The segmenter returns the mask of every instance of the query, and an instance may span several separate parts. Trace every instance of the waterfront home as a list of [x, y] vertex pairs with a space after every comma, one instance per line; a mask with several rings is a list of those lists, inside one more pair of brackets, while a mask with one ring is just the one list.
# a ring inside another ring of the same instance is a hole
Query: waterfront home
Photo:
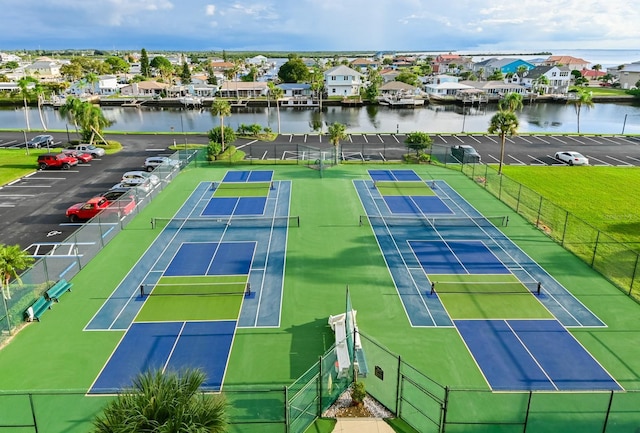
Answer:
[[380, 71], [380, 76], [382, 79], [384, 83], [395, 81], [397, 77], [400, 73], [397, 69], [386, 68]]
[[24, 70], [27, 75], [33, 76], [37, 77], [41, 79], [51, 79], [61, 77], [60, 69], [61, 63], [57, 61], [51, 59], [47, 57], [41, 57], [31, 64], [25, 67]]
[[403, 82], [395, 81], [386, 83], [380, 87], [380, 95], [377, 99], [380, 104], [384, 105], [402, 107], [412, 107], [424, 105], [425, 99], [422, 95], [421, 89]]
[[268, 92], [268, 87], [266, 82], [260, 82], [226, 81], [219, 87], [219, 95], [224, 98], [246, 99], [264, 96], [266, 96]]
[[150, 81], [143, 81], [126, 85], [120, 89], [120, 93], [124, 96], [141, 97], [156, 97], [160, 96], [167, 91], [167, 90], [171, 85], [154, 81], [148, 80]]
[[357, 96], [360, 94], [360, 90], [363, 85], [363, 75], [355, 70], [344, 65], [339, 65], [324, 72], [324, 81], [326, 91], [329, 97], [334, 96], [343, 96], [341, 97]]
[[470, 89], [474, 87], [467, 84], [460, 83], [458, 77], [442, 74], [434, 77], [424, 86], [424, 90], [428, 96], [429, 100], [433, 102], [448, 102], [455, 101], [459, 91]]
[[617, 78], [618, 82], [619, 82], [622, 89], [629, 89], [638, 87], [637, 83], [640, 81], [640, 61], [639, 61], [628, 64], [625, 64], [615, 68], [609, 68], [607, 72]]
[[381, 66], [381, 62], [376, 60], [372, 60], [365, 58], [357, 58], [350, 63], [350, 67], [362, 73], [367, 73], [368, 68], [375, 69], [379, 69]]
[[482, 92], [486, 95], [489, 101], [497, 101], [505, 95], [509, 93], [516, 93], [524, 95], [529, 92], [527, 90], [524, 86], [497, 80], [499, 81], [463, 81], [459, 84], [465, 84]]
[[[466, 63], [462, 56], [456, 54], [441, 54], [435, 57], [432, 63], [432, 70], [434, 74], [440, 74], [444, 73], [451, 72], [458, 67]], [[457, 66], [454, 69], [453, 65]]]
[[482, 69], [484, 71], [483, 76], [489, 76], [498, 71], [505, 75], [517, 73], [518, 69], [523, 66], [527, 70], [535, 69], [535, 65], [521, 59], [511, 58], [491, 58], [476, 63], [473, 65], [472, 70], [477, 73]]
[[283, 95], [279, 100], [280, 107], [310, 107], [319, 105], [318, 101], [313, 99], [313, 94], [310, 83], [283, 83], [275, 86], [283, 90]]
[[[546, 94], [566, 94], [571, 82], [571, 78], [570, 69], [565, 66], [537, 66], [537, 67], [526, 72], [521, 79], [521, 84], [529, 91], [540, 91]], [[544, 75], [550, 84], [541, 84], [541, 78]]]
[[570, 56], [550, 56], [543, 62], [541, 66], [564, 66], [570, 70], [580, 70], [588, 68], [589, 62], [583, 59]]

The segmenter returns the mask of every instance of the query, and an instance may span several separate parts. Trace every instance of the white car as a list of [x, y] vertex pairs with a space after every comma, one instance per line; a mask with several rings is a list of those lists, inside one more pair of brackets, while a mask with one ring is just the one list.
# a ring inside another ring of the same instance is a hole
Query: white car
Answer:
[[153, 174], [148, 173], [145, 171], [130, 171], [123, 174], [122, 178], [122, 182], [129, 183], [134, 183], [136, 182], [141, 183], [145, 181], [149, 181], [153, 186], [157, 185], [160, 181], [159, 177]]
[[144, 166], [145, 170], [149, 172], [160, 166], [163, 166], [172, 170], [180, 167], [180, 161], [166, 157], [158, 156], [154, 157], [149, 157], [145, 159]]
[[138, 180], [123, 181], [113, 186], [110, 190], [122, 190], [127, 189], [132, 190], [136, 190], [139, 192], [146, 193], [150, 192], [153, 188], [153, 186], [149, 180], [141, 179], [136, 179]]
[[72, 148], [81, 153], [87, 153], [91, 154], [93, 158], [96, 158], [101, 157], [105, 155], [105, 150], [94, 145], [90, 144], [80, 144], [82, 145], [77, 145]]
[[573, 151], [563, 151], [555, 153], [555, 159], [559, 160], [571, 166], [576, 165], [589, 165], [589, 161], [588, 158], [577, 152]]

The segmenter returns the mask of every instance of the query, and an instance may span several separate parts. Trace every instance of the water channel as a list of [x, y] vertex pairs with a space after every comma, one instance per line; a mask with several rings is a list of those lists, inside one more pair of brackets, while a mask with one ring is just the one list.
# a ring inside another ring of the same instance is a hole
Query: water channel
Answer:
[[[240, 124], [259, 124], [264, 127], [269, 127], [275, 132], [300, 134], [326, 132], [328, 125], [334, 122], [345, 124], [349, 133], [405, 133], [415, 131], [438, 133], [485, 132], [496, 109], [494, 104], [478, 106], [439, 105], [431, 104], [423, 107], [400, 109], [381, 106], [349, 107], [335, 106], [323, 107], [322, 113], [316, 108], [280, 108], [280, 128], [278, 128], [278, 113], [275, 107], [234, 108], [231, 116], [224, 119], [226, 124], [236, 129]], [[142, 107], [103, 107], [104, 115], [114, 123], [107, 130], [130, 132], [204, 132], [219, 125], [219, 119], [206, 108], [187, 109]], [[582, 107], [580, 115], [580, 132], [600, 134], [640, 134], [640, 105], [619, 103], [596, 103], [593, 108]], [[561, 102], [529, 103], [517, 114], [520, 122], [519, 132], [577, 133], [577, 118], [575, 107]], [[25, 116], [23, 108], [2, 108], [0, 112], [0, 129], [25, 129]], [[70, 126], [58, 111], [46, 106], [42, 111], [47, 129], [64, 130]], [[43, 129], [37, 109], [29, 107], [28, 113], [31, 130]]]

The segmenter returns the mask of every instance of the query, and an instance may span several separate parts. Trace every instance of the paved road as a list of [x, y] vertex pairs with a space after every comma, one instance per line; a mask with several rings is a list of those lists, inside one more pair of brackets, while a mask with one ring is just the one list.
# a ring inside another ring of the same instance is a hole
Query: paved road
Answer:
[[[150, 135], [110, 135], [106, 138], [121, 142], [124, 148], [122, 152], [104, 157], [66, 171], [53, 170], [39, 171], [0, 188], [0, 243], [17, 244], [28, 249], [33, 243], [60, 242], [78, 227], [67, 223], [64, 211], [71, 205], [99, 194], [119, 182], [121, 174], [129, 170], [140, 169], [145, 157], [169, 153], [168, 146], [185, 139], [180, 135]], [[508, 138], [504, 163], [511, 165], [562, 165], [552, 157], [557, 150], [576, 150], [588, 157], [592, 165], [629, 167], [640, 166], [640, 138], [613, 136], [567, 136], [521, 135]], [[308, 152], [309, 148], [328, 149], [332, 147], [326, 135], [298, 135], [282, 134], [269, 143], [243, 139], [236, 141], [236, 146], [244, 150], [251, 159], [296, 159], [301, 152]], [[399, 160], [406, 151], [403, 134], [352, 134], [342, 143], [343, 159], [361, 161]], [[434, 144], [447, 147], [457, 144], [468, 144], [477, 149], [485, 163], [495, 163], [499, 161], [500, 144], [497, 136], [479, 135], [454, 135], [433, 135]], [[0, 147], [24, 149], [24, 134], [3, 132], [0, 135]], [[190, 143], [208, 143], [205, 134], [187, 137]], [[55, 144], [68, 142], [66, 133], [54, 133]]]

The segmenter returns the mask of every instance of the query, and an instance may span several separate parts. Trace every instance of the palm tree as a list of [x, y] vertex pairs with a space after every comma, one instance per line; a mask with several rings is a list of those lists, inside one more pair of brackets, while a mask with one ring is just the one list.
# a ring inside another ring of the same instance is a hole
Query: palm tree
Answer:
[[212, 104], [211, 111], [214, 116], [219, 116], [220, 120], [221, 134], [222, 142], [221, 144], [223, 153], [225, 151], [224, 134], [224, 117], [227, 117], [231, 115], [231, 107], [228, 101], [220, 99], [215, 99]]
[[340, 141], [346, 139], [347, 136], [346, 131], [346, 126], [340, 123], [336, 122], [330, 125], [328, 129], [329, 138], [331, 143], [335, 148], [335, 164], [337, 165], [339, 161], [338, 156], [340, 152]]
[[518, 119], [514, 112], [505, 110], [500, 110], [491, 118], [488, 132], [492, 134], [499, 134], [501, 141], [501, 148], [499, 165], [498, 174], [502, 174], [506, 137], [507, 133], [512, 136], [516, 134], [519, 123]]
[[507, 111], [514, 112], [523, 108], [523, 98], [521, 94], [513, 92], [509, 92], [499, 101], [498, 105], [499, 109]]
[[575, 97], [570, 97], [567, 101], [567, 103], [574, 105], [575, 110], [577, 117], [577, 133], [580, 134], [580, 117], [581, 109], [583, 105], [587, 108], [591, 108], [594, 107], [594, 103], [592, 99], [592, 93], [583, 89], [577, 89], [576, 91], [572, 91]]
[[35, 78], [28, 76], [22, 78], [18, 80], [18, 84], [20, 91], [21, 96], [22, 95], [23, 99], [25, 115], [26, 127], [27, 131], [30, 131], [30, 126], [28, 112], [28, 99], [31, 94], [31, 88], [38, 82]]
[[19, 276], [19, 272], [27, 268], [33, 264], [34, 259], [17, 245], [9, 246], [4, 244], [0, 244], [0, 289], [5, 300], [11, 298], [9, 288], [10, 279], [15, 279], [19, 284], [23, 284]]
[[75, 125], [76, 132], [80, 138], [78, 120], [81, 116], [83, 108], [84, 108], [83, 103], [79, 98], [73, 97], [68, 97], [63, 105], [59, 107], [60, 116], [70, 121]]
[[88, 102], [83, 102], [80, 111], [80, 117], [77, 119], [81, 128], [82, 134], [82, 138], [84, 141], [88, 141], [92, 143], [95, 135], [101, 135], [102, 130], [113, 123], [107, 119], [99, 106], [93, 104]]
[[271, 82], [269, 82], [268, 85], [269, 90], [269, 94], [273, 97], [276, 103], [278, 120], [278, 134], [280, 134], [281, 130], [280, 114], [279, 107], [279, 102], [280, 98], [282, 98], [284, 94], [284, 91], [280, 88], [275, 85]]
[[550, 83], [549, 79], [548, 77], [544, 75], [540, 75], [537, 79], [534, 80], [533, 85], [534, 91], [538, 91], [544, 87], [546, 93], [546, 88]]
[[206, 377], [200, 370], [188, 370], [179, 374], [173, 372], [167, 373], [157, 370], [140, 374], [134, 380], [133, 388], [120, 394], [108, 403], [103, 412], [93, 421], [95, 433], [135, 432], [163, 432], [167, 433], [190, 432], [224, 433], [228, 428], [227, 403], [223, 395], [203, 394], [200, 389]]

